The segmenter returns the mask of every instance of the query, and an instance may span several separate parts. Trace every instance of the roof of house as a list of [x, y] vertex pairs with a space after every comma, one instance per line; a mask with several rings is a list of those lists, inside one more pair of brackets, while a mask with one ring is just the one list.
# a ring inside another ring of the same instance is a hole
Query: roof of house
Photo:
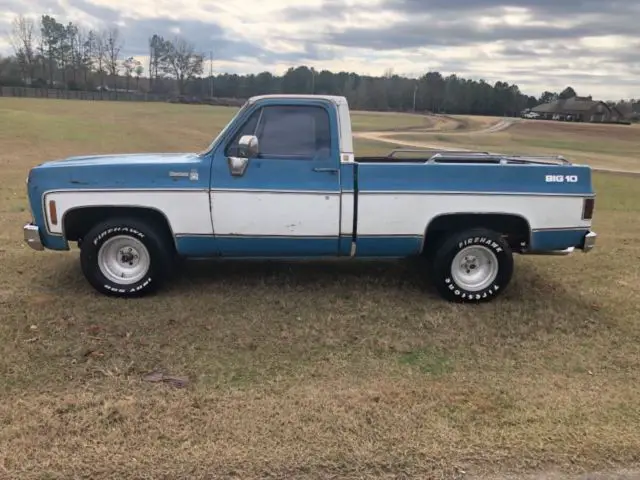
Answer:
[[575, 112], [586, 112], [590, 111], [598, 105], [604, 103], [600, 101], [595, 101], [590, 97], [574, 97], [567, 99], [559, 99], [553, 102], [539, 105], [533, 108], [532, 110], [538, 113], [552, 113]]

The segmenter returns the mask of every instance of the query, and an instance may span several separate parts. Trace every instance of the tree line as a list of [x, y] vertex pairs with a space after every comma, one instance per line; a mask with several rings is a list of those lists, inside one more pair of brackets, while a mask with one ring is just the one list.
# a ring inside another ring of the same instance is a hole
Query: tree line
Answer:
[[[140, 61], [131, 56], [122, 56], [125, 42], [116, 26], [102, 30], [85, 29], [71, 21], [65, 25], [48, 15], [42, 15], [38, 22], [24, 16], [18, 16], [13, 20], [9, 40], [14, 52], [14, 56], [0, 60], [0, 80], [3, 85], [26, 85], [37, 87], [80, 89], [90, 90], [99, 88], [120, 89], [140, 88], [140, 81], [145, 69]], [[188, 81], [203, 73], [203, 56], [195, 51], [195, 45], [182, 38], [166, 39], [155, 34], [149, 41], [150, 57], [148, 68], [154, 79], [164, 78], [173, 81], [181, 94]]]
[[333, 72], [306, 66], [291, 67], [281, 76], [266, 72], [245, 75], [227, 74], [203, 76], [205, 54], [198, 51], [193, 43], [182, 37], [167, 38], [157, 33], [148, 38], [148, 62], [144, 65], [136, 58], [124, 56], [125, 42], [116, 26], [103, 30], [85, 29], [71, 22], [65, 25], [48, 15], [42, 15], [38, 21], [22, 16], [14, 18], [10, 38], [15, 55], [0, 60], [0, 84], [90, 90], [98, 88], [121, 89], [180, 96], [185, 99], [213, 97], [242, 99], [261, 94], [278, 93], [302, 94], [307, 93], [339, 95], [346, 97], [354, 109], [433, 112], [438, 113], [518, 116], [523, 110], [560, 98], [575, 96], [575, 90], [570, 87], [559, 93], [546, 91], [539, 97], [524, 94], [517, 85], [501, 81], [490, 83], [484, 80], [465, 79], [455, 74], [444, 75], [439, 72], [428, 72], [418, 78], [409, 78], [395, 74], [391, 68], [381, 76], [360, 75], [352, 72]]

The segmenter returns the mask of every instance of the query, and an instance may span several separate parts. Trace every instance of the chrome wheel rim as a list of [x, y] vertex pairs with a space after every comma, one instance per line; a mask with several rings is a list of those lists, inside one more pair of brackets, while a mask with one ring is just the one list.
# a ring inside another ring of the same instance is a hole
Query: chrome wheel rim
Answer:
[[142, 279], [147, 273], [150, 267], [150, 256], [147, 248], [142, 242], [135, 238], [123, 235], [119, 235], [109, 239], [103, 244], [98, 253], [98, 265], [101, 272], [108, 280], [120, 285], [129, 285], [134, 284]]
[[468, 291], [475, 292], [481, 291], [490, 286], [495, 280], [498, 274], [498, 260], [493, 251], [486, 247], [477, 245], [467, 247], [462, 250], [454, 257], [451, 267], [451, 274], [456, 284], [461, 288]]

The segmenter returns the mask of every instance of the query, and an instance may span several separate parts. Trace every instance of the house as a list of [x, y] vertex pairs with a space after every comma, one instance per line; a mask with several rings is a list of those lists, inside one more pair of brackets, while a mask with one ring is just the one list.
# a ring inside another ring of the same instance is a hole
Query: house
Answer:
[[587, 97], [582, 97], [577, 96], [567, 99], [559, 99], [553, 102], [542, 104], [533, 108], [532, 111], [541, 115], [541, 119], [574, 121], [595, 122], [618, 122], [624, 120], [624, 115], [615, 107], [601, 101], [594, 101], [591, 96]]

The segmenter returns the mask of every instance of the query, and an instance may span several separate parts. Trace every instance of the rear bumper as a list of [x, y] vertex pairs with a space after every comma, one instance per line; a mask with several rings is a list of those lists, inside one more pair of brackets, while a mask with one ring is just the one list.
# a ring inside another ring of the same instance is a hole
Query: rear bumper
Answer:
[[24, 240], [26, 244], [30, 247], [35, 250], [40, 251], [44, 250], [44, 248], [40, 235], [39, 227], [30, 223], [23, 226]]
[[590, 251], [594, 248], [596, 243], [597, 235], [595, 232], [589, 231], [584, 237], [581, 249], [582, 249], [584, 253], [586, 253]]
[[597, 234], [589, 230], [582, 238], [580, 245], [573, 246], [560, 250], [545, 250], [525, 251], [524, 254], [529, 255], [558, 256], [565, 256], [574, 253], [576, 249], [582, 250], [584, 254], [590, 252], [596, 245]]

